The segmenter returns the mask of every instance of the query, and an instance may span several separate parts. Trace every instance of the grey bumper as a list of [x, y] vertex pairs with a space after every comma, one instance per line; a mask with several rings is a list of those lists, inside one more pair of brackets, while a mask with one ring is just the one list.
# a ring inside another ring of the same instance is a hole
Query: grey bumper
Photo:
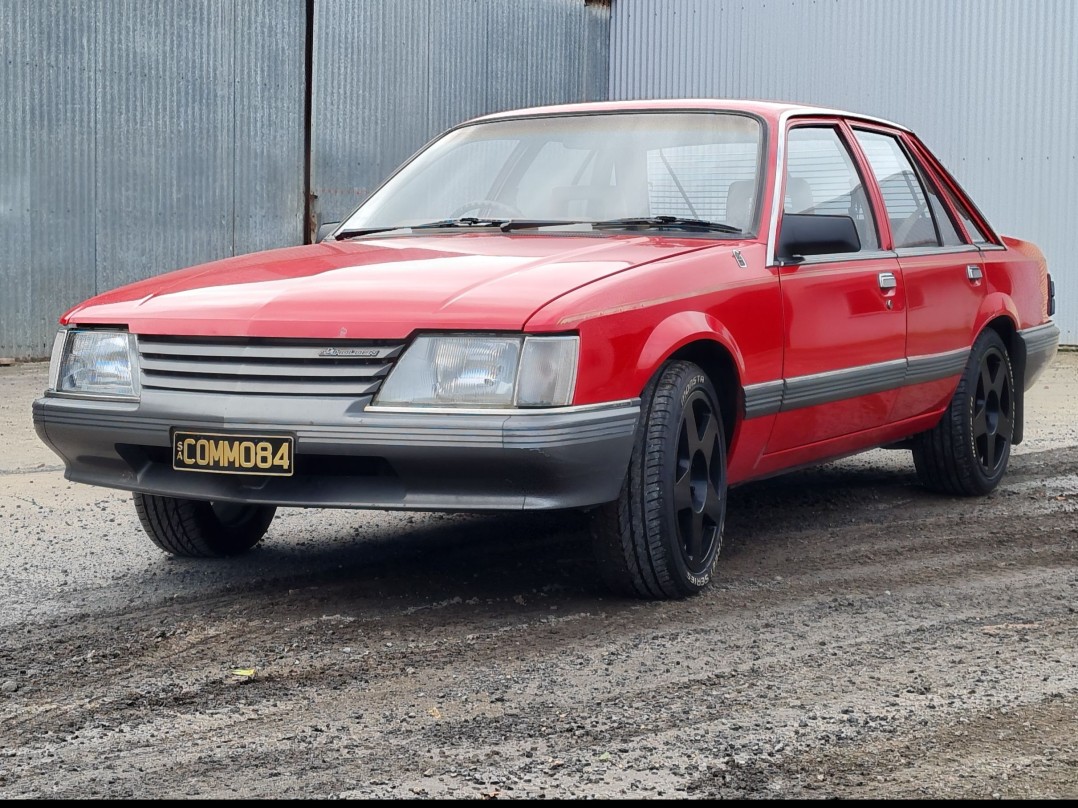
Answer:
[[1022, 341], [1024, 348], [1024, 387], [1027, 391], [1042, 373], [1057, 353], [1060, 333], [1059, 329], [1052, 321], [1041, 325], [1018, 331], [1018, 335]]
[[[379, 411], [364, 406], [368, 401], [309, 397], [260, 397], [149, 390], [138, 404], [47, 396], [34, 402], [33, 417], [38, 435], [65, 461], [68, 480], [127, 490], [195, 499], [301, 506], [433, 510], [493, 510], [548, 509], [589, 506], [616, 499], [629, 461], [639, 412], [639, 400], [596, 406], [513, 412]], [[174, 429], [196, 432], [281, 433], [295, 436], [295, 474], [289, 478], [177, 471], [172, 468], [171, 434]]]

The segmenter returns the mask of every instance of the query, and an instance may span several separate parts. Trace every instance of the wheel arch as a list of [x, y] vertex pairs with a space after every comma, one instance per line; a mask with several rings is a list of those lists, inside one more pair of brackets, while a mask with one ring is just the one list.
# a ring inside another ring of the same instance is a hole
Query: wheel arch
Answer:
[[744, 360], [731, 333], [713, 316], [700, 312], [681, 312], [663, 321], [653, 330], [640, 354], [639, 366], [650, 385], [669, 361], [686, 360], [697, 364], [707, 374], [715, 388], [723, 424], [726, 449], [730, 450], [739, 422], [738, 415], [742, 408], [743, 395], [741, 382], [744, 370]]

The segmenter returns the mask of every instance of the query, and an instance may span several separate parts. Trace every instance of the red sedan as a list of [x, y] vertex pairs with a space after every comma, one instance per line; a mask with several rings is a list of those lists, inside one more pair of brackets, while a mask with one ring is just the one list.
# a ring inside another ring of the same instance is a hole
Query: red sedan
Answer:
[[1041, 252], [1032, 244], [999, 235], [917, 136], [898, 124], [846, 112], [786, 104], [709, 100], [577, 104], [515, 111], [470, 120], [444, 133], [405, 164], [320, 243], [236, 257], [151, 278], [93, 298], [64, 314], [52, 358], [50, 387], [33, 409], [38, 435], [64, 459], [68, 479], [132, 491], [141, 525], [161, 549], [184, 556], [232, 556], [257, 544], [279, 506], [473, 511], [591, 508], [600, 573], [618, 591], [654, 599], [686, 596], [708, 585], [717, 570], [728, 486], [873, 447], [907, 445], [924, 486], [953, 495], [985, 495], [999, 485], [1023, 428], [1023, 395], [1057, 350], [1052, 284]]

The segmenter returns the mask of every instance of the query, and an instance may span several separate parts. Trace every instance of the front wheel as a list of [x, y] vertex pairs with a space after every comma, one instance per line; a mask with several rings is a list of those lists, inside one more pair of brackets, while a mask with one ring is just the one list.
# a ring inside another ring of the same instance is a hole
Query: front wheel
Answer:
[[254, 547], [267, 531], [276, 511], [274, 506], [221, 502], [210, 502], [154, 495], [134, 493], [135, 508], [142, 526], [149, 537], [159, 548], [173, 555], [187, 557], [221, 557], [238, 555]]
[[918, 476], [924, 486], [932, 490], [953, 495], [975, 496], [988, 494], [999, 484], [1007, 468], [1013, 434], [1015, 413], [1014, 374], [1006, 345], [996, 331], [988, 329], [979, 336], [973, 345], [968, 363], [949, 406], [938, 424], [932, 429], [914, 437], [913, 456]]
[[688, 361], [676, 361], [669, 363], [642, 396], [642, 417], [628, 471], [618, 499], [598, 509], [593, 516], [593, 541], [600, 572], [608, 586], [619, 593], [651, 599], [681, 598], [698, 592], [712, 582], [721, 545], [726, 506], [726, 442], [715, 387], [700, 367]]

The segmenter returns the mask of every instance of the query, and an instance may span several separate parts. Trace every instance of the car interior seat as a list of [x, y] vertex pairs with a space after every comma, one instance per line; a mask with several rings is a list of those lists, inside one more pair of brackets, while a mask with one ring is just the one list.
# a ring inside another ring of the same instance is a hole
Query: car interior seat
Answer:
[[725, 223], [744, 230], [752, 226], [754, 208], [756, 183], [751, 180], [738, 180], [730, 183], [727, 193], [726, 202]]
[[796, 214], [814, 214], [814, 201], [812, 189], [808, 181], [803, 178], [788, 176], [786, 182], [784, 205], [784, 212]]
[[879, 242], [871, 216], [869, 201], [863, 186], [859, 184], [850, 192], [850, 200], [849, 215], [853, 220], [858, 231], [859, 237], [864, 249], [873, 249], [879, 246]]

